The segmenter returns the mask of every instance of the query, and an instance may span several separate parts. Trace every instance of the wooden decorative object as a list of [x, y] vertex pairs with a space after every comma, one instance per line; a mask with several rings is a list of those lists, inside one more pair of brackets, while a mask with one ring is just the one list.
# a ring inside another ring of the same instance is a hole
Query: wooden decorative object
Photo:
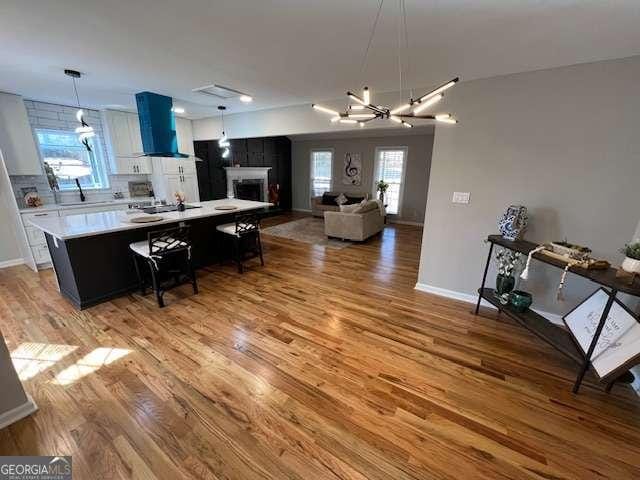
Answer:
[[164, 219], [164, 217], [157, 215], [148, 215], [144, 216], [140, 216], [131, 218], [128, 221], [131, 223], [151, 223], [160, 221]]

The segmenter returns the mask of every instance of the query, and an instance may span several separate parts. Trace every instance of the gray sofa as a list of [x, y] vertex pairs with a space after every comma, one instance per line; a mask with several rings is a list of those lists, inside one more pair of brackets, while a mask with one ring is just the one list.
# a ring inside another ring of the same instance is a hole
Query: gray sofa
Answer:
[[[312, 215], [316, 217], [323, 217], [324, 213], [328, 211], [339, 212], [341, 208], [336, 204], [329, 205], [323, 204], [323, 196], [316, 196], [311, 198], [311, 205]], [[325, 194], [336, 197], [343, 193], [349, 197], [356, 198], [369, 199], [369, 194], [362, 192], [346, 192], [332, 191]]]
[[324, 211], [324, 220], [325, 234], [329, 237], [333, 237], [346, 240], [359, 241], [363, 241], [383, 230], [384, 226], [384, 216], [381, 212], [377, 201], [368, 201], [365, 206], [358, 211], [351, 213], [337, 211]]

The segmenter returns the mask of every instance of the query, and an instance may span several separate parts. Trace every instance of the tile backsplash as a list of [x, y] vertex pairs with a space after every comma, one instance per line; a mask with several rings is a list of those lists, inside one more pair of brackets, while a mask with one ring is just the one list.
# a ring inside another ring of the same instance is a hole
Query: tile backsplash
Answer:
[[[24, 100], [31, 128], [49, 128], [69, 131], [73, 131], [79, 125], [74, 115], [78, 107], [73, 107], [29, 100]], [[128, 181], [151, 181], [150, 175], [114, 175], [109, 173], [110, 188], [97, 190], [83, 190], [88, 202], [111, 200], [115, 192], [122, 192], [124, 198], [129, 198]], [[45, 174], [35, 176], [10, 176], [13, 191], [19, 206], [24, 206], [22, 188], [35, 187], [44, 204], [55, 203], [54, 194], [50, 189]], [[108, 172], [110, 169], [110, 165], [100, 111], [85, 109], [85, 117], [100, 137], [102, 149], [102, 156], [106, 162]], [[79, 193], [75, 191], [63, 191], [58, 193], [59, 202], [71, 202], [79, 200]]]

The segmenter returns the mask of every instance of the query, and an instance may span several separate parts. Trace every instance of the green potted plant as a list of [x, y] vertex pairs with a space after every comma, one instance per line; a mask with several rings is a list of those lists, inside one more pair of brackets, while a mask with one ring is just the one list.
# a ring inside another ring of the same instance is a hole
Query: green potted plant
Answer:
[[384, 196], [389, 186], [389, 184], [383, 180], [379, 180], [376, 184], [376, 189], [379, 195], [379, 199], [383, 204], [384, 202]]
[[506, 249], [499, 249], [496, 254], [496, 261], [498, 272], [496, 280], [496, 296], [503, 297], [512, 291], [515, 286], [515, 278], [514, 273], [516, 269], [522, 262], [522, 256], [520, 253]]
[[626, 245], [622, 250], [621, 248], [621, 253], [624, 253], [626, 257], [622, 263], [621, 268], [625, 271], [629, 273], [640, 274], [640, 240]]

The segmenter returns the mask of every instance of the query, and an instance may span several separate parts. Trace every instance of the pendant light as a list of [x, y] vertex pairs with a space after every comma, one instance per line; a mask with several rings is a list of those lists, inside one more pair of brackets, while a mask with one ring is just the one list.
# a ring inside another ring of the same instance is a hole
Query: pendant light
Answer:
[[219, 147], [223, 149], [221, 156], [223, 158], [228, 158], [230, 154], [230, 143], [226, 134], [224, 124], [224, 112], [226, 109], [226, 107], [221, 105], [217, 107], [221, 113], [222, 135], [218, 142]]
[[84, 145], [88, 152], [93, 152], [89, 144], [89, 139], [95, 136], [94, 128], [87, 124], [84, 118], [84, 112], [81, 107], [76, 83], [76, 79], [81, 78], [81, 73], [78, 71], [65, 68], [64, 73], [72, 79], [78, 109], [76, 113], [76, 119], [81, 125], [75, 129], [75, 133], [78, 134], [78, 140]]
[[[460, 80], [458, 76], [432, 90], [414, 100], [412, 92], [408, 101], [394, 108], [371, 104], [371, 90], [365, 85], [361, 96], [349, 91], [345, 94], [352, 103], [348, 105], [345, 112], [341, 112], [316, 104], [311, 104], [314, 109], [332, 116], [331, 123], [353, 124], [357, 123], [362, 127], [368, 122], [378, 119], [389, 120], [410, 129], [414, 125], [406, 121], [417, 119], [432, 120], [448, 124], [457, 124], [457, 120], [449, 113], [430, 115], [421, 113], [440, 101], [444, 96], [443, 92], [452, 87]], [[398, 49], [399, 89], [401, 97], [403, 92], [403, 79], [406, 73], [404, 68], [402, 50], [406, 59], [409, 48], [407, 18], [405, 4], [405, 0], [399, 0], [398, 29]], [[376, 16], [371, 31], [361, 67], [361, 77], [364, 73], [369, 52], [379, 19], [383, 8], [384, 0], [380, 0]], [[350, 111], [358, 111], [357, 115]]]

